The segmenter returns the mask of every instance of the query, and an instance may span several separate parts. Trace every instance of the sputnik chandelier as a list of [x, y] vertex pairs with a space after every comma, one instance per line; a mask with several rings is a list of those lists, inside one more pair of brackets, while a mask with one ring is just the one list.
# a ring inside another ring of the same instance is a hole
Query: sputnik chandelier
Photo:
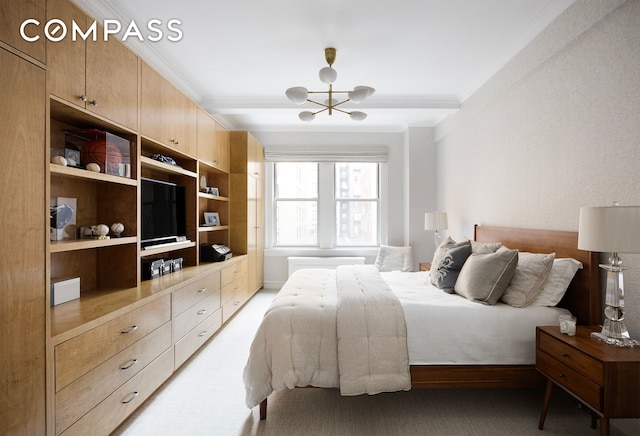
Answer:
[[[310, 91], [304, 87], [294, 87], [287, 89], [286, 96], [294, 103], [300, 105], [306, 102], [313, 103], [323, 108], [315, 112], [309, 111], [300, 112], [299, 118], [304, 121], [312, 121], [318, 113], [326, 111], [332, 116], [333, 110], [347, 114], [354, 120], [359, 121], [363, 120], [367, 117], [366, 113], [358, 111], [346, 111], [337, 107], [349, 101], [359, 103], [374, 93], [376, 89], [366, 86], [357, 86], [351, 91], [337, 91], [333, 90], [333, 84], [337, 77], [337, 72], [332, 67], [336, 57], [336, 48], [325, 48], [325, 58], [329, 66], [322, 68], [319, 72], [319, 77], [322, 82], [329, 85], [328, 91]], [[328, 94], [328, 99], [322, 103], [309, 99], [309, 94]], [[335, 98], [333, 94], [346, 94], [347, 98], [343, 99]]]

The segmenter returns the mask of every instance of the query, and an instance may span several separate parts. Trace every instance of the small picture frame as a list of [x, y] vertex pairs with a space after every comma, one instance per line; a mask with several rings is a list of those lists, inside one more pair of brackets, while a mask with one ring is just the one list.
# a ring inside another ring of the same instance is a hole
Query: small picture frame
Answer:
[[220, 226], [220, 222], [219, 213], [217, 212], [205, 212], [204, 215], [205, 226]]
[[208, 189], [208, 193], [211, 195], [215, 196], [219, 196], [219, 189], [214, 187], [209, 187]]

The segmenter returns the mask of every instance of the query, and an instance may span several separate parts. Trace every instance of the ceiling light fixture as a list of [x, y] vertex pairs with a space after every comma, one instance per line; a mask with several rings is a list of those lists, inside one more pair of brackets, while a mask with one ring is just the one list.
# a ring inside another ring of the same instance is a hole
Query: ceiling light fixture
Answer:
[[[322, 68], [319, 72], [319, 77], [322, 82], [329, 85], [328, 91], [310, 91], [304, 87], [293, 87], [286, 90], [286, 96], [294, 103], [300, 105], [308, 102], [324, 107], [316, 112], [308, 111], [300, 112], [299, 118], [304, 121], [312, 121], [319, 112], [327, 111], [330, 116], [334, 110], [347, 114], [354, 120], [359, 121], [363, 120], [367, 117], [366, 113], [358, 111], [346, 111], [336, 107], [350, 101], [358, 104], [374, 93], [376, 89], [366, 86], [357, 86], [351, 91], [337, 91], [333, 90], [333, 83], [337, 77], [337, 72], [332, 67], [336, 57], [336, 48], [325, 48], [325, 58], [329, 66]], [[328, 94], [328, 99], [323, 103], [309, 99], [309, 94]], [[347, 99], [336, 99], [333, 94], [347, 94]]]

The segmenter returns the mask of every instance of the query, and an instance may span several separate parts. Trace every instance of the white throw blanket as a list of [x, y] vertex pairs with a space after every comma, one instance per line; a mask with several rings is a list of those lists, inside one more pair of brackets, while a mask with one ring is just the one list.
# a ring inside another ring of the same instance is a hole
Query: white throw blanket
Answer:
[[[410, 389], [409, 363], [406, 342], [406, 330], [401, 305], [373, 266], [340, 266], [337, 270], [319, 269], [304, 269], [295, 272], [285, 284], [268, 309], [252, 343], [249, 357], [244, 373], [247, 407], [252, 408], [268, 397], [270, 393], [287, 388], [310, 386], [321, 387], [340, 387], [344, 395]], [[338, 297], [337, 275], [344, 277], [345, 296]], [[344, 308], [337, 309], [339, 299], [347, 302]], [[373, 294], [363, 290], [373, 284]], [[348, 331], [338, 333], [338, 328]], [[397, 333], [397, 339], [390, 338]]]
[[407, 345], [407, 335], [403, 310], [399, 300], [381, 277], [376, 267], [371, 265], [348, 265], [337, 268], [338, 304], [337, 312], [338, 358], [341, 395], [375, 394], [385, 392], [410, 389], [411, 383]]

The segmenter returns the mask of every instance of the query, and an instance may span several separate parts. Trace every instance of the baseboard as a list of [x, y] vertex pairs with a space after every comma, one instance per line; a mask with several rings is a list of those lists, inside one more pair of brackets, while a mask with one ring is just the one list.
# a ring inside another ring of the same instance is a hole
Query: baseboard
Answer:
[[640, 434], [640, 419], [612, 419], [612, 427], [621, 432], [625, 435], [636, 435]]
[[266, 290], [277, 290], [281, 289], [285, 282], [283, 281], [274, 281], [270, 282], [264, 282], [263, 288]]

